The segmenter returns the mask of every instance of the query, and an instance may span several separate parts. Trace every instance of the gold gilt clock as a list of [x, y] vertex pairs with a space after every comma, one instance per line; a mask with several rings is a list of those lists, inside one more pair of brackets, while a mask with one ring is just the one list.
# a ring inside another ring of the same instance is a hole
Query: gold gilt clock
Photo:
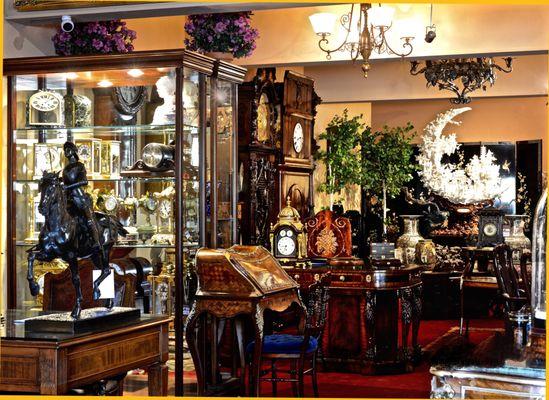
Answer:
[[291, 204], [290, 198], [288, 198], [286, 205], [279, 213], [275, 225], [271, 224], [270, 235], [271, 247], [271, 251], [275, 258], [277, 258], [281, 264], [294, 266], [298, 262], [302, 262], [306, 261], [306, 249], [307, 239], [303, 224], [299, 213]]

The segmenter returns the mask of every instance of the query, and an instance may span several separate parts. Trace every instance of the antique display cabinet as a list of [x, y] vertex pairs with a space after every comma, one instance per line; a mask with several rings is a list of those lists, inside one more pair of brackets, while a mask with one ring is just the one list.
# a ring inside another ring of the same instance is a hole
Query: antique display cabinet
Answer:
[[[243, 80], [245, 69], [185, 50], [171, 50], [156, 52], [136, 52], [132, 54], [10, 59], [3, 61], [7, 96], [7, 134], [8, 152], [7, 191], [7, 253], [8, 308], [42, 307], [31, 296], [27, 286], [26, 269], [27, 250], [36, 243], [44, 218], [41, 213], [39, 183], [44, 171], [57, 172], [62, 170], [65, 162], [63, 143], [73, 141], [87, 170], [87, 191], [96, 210], [116, 216], [129, 233], [113, 249], [111, 259], [136, 258], [149, 260], [152, 265], [160, 266], [151, 277], [140, 284], [152, 286], [152, 312], [173, 314], [175, 318], [176, 358], [176, 394], [182, 394], [183, 352], [183, 321], [185, 308], [184, 277], [198, 247], [230, 247], [238, 238], [237, 214], [236, 133], [236, 105], [238, 85]], [[41, 265], [37, 264], [36, 272], [42, 274], [60, 269], [60, 265]]]

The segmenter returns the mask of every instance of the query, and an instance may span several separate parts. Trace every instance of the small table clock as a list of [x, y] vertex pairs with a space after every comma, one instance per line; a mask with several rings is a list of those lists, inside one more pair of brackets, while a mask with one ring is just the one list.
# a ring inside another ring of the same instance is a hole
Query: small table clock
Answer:
[[499, 209], [492, 207], [488, 207], [479, 211], [478, 215], [479, 217], [477, 247], [491, 247], [504, 242], [503, 231], [503, 221], [504, 213]]
[[277, 258], [281, 264], [293, 265], [297, 262], [303, 262], [306, 258], [306, 246], [307, 240], [303, 225], [300, 219], [300, 216], [297, 210], [291, 206], [290, 198], [288, 196], [286, 207], [282, 209], [278, 215], [276, 224], [272, 225], [270, 231], [271, 251], [275, 258]]

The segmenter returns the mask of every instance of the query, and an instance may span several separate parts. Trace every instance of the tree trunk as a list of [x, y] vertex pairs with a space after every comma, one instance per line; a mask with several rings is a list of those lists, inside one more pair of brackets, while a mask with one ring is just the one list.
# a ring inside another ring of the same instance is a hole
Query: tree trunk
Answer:
[[382, 222], [383, 226], [383, 233], [384, 241], [387, 237], [387, 220], [386, 222], [387, 216], [387, 204], [386, 187], [385, 182], [384, 180], [382, 185], [383, 197], [383, 205], [382, 203], [383, 211], [383, 218]]

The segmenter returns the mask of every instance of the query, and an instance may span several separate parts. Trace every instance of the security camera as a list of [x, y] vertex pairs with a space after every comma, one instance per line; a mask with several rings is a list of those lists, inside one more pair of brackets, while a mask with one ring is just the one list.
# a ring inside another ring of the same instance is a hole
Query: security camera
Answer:
[[61, 17], [61, 29], [65, 32], [72, 32], [74, 28], [74, 23], [72, 20], [71, 16], [65, 15]]
[[430, 43], [432, 43], [436, 37], [436, 29], [434, 25], [433, 25], [426, 27], [426, 29], [425, 42]]

